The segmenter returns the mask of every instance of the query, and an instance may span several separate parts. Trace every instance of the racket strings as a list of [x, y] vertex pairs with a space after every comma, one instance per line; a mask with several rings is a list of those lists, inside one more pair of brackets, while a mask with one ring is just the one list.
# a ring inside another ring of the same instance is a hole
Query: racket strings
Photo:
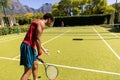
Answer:
[[51, 79], [55, 79], [57, 77], [58, 73], [58, 71], [56, 67], [54, 66], [48, 66], [46, 72], [48, 78]]

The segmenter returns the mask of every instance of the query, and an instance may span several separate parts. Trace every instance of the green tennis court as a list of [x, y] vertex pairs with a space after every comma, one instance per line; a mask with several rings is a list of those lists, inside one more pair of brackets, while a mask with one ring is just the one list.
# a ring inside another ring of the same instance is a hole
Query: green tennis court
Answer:
[[[47, 63], [56, 65], [58, 67], [59, 71], [59, 75], [57, 79], [58, 80], [120, 80], [120, 51], [119, 47], [120, 41], [120, 33], [110, 32], [111, 28], [107, 27], [95, 26], [77, 26], [73, 27], [65, 27], [59, 28], [61, 27], [53, 28], [46, 28], [42, 37], [42, 44], [50, 51], [50, 55], [48, 56], [44, 54], [43, 53], [43, 58]], [[4, 36], [0, 36], [0, 80], [19, 80], [23, 72], [23, 67], [19, 65], [19, 47], [24, 37], [25, 33], [20, 33], [22, 34], [13, 34]], [[41, 76], [40, 80], [47, 80], [45, 74], [43, 65], [39, 64], [39, 75]], [[29, 78], [32, 80], [32, 76]], [[74, 39], [79, 39], [77, 40], [72, 40]], [[60, 51], [58, 54], [58, 50]], [[78, 40], [81, 39], [83, 40]]]

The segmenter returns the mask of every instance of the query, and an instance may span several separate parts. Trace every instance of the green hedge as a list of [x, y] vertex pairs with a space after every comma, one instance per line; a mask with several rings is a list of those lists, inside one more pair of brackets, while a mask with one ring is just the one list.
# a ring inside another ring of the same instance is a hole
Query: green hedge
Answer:
[[107, 23], [109, 23], [110, 18], [110, 14], [106, 15], [100, 14], [102, 15], [98, 14], [100, 15], [93, 15], [85, 16], [87, 15], [83, 16], [79, 16], [65, 17], [67, 16], [61, 17], [57, 17], [56, 16], [55, 21], [53, 26], [61, 26], [61, 22], [63, 21], [64, 22], [64, 26], [71, 26], [84, 25], [97, 25], [104, 24], [107, 19]]
[[18, 33], [18, 34], [21, 33], [26, 32], [28, 29], [28, 25], [24, 25], [22, 26], [18, 26], [6, 27], [0, 27], [0, 36], [3, 35], [11, 34]]
[[120, 12], [116, 12], [115, 14], [115, 18], [114, 22], [115, 24], [119, 24], [120, 22]]

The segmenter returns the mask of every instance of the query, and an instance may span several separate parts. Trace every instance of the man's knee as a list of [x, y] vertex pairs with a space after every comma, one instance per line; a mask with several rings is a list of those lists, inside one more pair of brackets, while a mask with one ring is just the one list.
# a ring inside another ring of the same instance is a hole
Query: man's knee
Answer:
[[33, 69], [38, 69], [38, 63], [39, 62], [35, 61], [34, 60]]

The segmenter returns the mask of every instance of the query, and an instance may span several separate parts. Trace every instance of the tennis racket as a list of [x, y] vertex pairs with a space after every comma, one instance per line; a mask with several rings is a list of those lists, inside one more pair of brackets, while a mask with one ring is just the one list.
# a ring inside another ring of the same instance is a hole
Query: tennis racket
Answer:
[[59, 71], [58, 73], [58, 68], [56, 66], [47, 64], [41, 59], [37, 59], [44, 65], [46, 75], [49, 80], [55, 80], [57, 78]]

